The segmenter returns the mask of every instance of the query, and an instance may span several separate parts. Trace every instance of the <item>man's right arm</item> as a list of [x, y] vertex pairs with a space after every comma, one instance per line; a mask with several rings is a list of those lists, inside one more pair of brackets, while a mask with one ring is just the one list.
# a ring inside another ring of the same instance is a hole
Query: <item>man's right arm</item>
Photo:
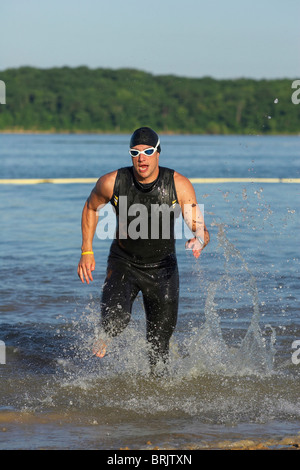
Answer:
[[93, 281], [92, 272], [95, 268], [95, 260], [93, 252], [93, 240], [97, 225], [99, 216], [98, 214], [100, 209], [106, 205], [110, 200], [113, 194], [114, 185], [117, 172], [116, 170], [99, 178], [84, 206], [82, 213], [81, 225], [82, 233], [82, 240], [81, 253], [88, 253], [81, 256], [77, 271], [79, 277], [83, 283], [86, 281], [89, 285], [89, 281]]

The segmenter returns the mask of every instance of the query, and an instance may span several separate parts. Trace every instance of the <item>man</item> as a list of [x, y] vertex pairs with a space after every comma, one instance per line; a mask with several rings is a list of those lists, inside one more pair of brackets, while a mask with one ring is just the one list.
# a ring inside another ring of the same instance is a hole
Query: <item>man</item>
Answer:
[[[130, 152], [132, 159], [132, 167], [125, 167], [100, 177], [85, 204], [82, 215], [82, 254], [78, 266], [78, 275], [82, 282], [89, 282], [93, 280], [92, 271], [96, 268], [92, 245], [97, 224], [99, 207], [111, 202], [116, 211], [117, 223], [116, 236], [112, 243], [109, 253], [106, 279], [103, 287], [101, 307], [102, 326], [108, 338], [119, 335], [129, 323], [133, 303], [138, 293], [142, 292], [146, 315], [147, 339], [149, 346], [149, 358], [151, 369], [154, 370], [158, 362], [168, 363], [169, 342], [177, 322], [179, 287], [178, 271], [175, 250], [174, 221], [177, 213], [169, 209], [180, 207], [185, 221], [195, 236], [186, 242], [186, 248], [193, 250], [196, 259], [209, 241], [209, 235], [198, 206], [193, 186], [187, 178], [173, 170], [159, 166], [159, 159], [161, 148], [158, 134], [148, 127], [141, 127], [134, 132], [130, 141]], [[95, 344], [94, 353], [102, 358], [106, 351], [107, 342], [100, 340]], [[163, 227], [165, 216], [169, 216], [169, 235]], [[121, 215], [125, 206], [126, 217]]]

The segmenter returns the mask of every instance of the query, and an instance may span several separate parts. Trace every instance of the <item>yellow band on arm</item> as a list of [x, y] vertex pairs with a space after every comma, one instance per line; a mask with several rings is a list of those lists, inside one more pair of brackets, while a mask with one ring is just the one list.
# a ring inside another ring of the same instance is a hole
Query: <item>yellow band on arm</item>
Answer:
[[87, 252], [82, 252], [81, 255], [94, 254], [94, 252], [92, 251], [85, 251]]

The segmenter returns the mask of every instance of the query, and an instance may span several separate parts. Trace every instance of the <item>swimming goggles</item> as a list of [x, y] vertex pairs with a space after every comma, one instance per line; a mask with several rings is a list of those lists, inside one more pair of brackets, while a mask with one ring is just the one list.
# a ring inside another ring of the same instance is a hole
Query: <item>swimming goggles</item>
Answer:
[[129, 152], [132, 157], [137, 157], [141, 154], [143, 154], [147, 156], [151, 156], [154, 154], [158, 147], [160, 143], [160, 142], [159, 138], [158, 141], [155, 147], [150, 147], [146, 149], [141, 151], [134, 149], [130, 149]]

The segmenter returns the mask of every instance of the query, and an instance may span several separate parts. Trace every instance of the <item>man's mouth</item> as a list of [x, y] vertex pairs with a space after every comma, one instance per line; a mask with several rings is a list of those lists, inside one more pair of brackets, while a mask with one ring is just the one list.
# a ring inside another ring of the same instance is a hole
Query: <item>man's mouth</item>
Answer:
[[139, 165], [139, 167], [138, 167], [140, 172], [144, 172], [147, 171], [148, 167], [148, 165]]

